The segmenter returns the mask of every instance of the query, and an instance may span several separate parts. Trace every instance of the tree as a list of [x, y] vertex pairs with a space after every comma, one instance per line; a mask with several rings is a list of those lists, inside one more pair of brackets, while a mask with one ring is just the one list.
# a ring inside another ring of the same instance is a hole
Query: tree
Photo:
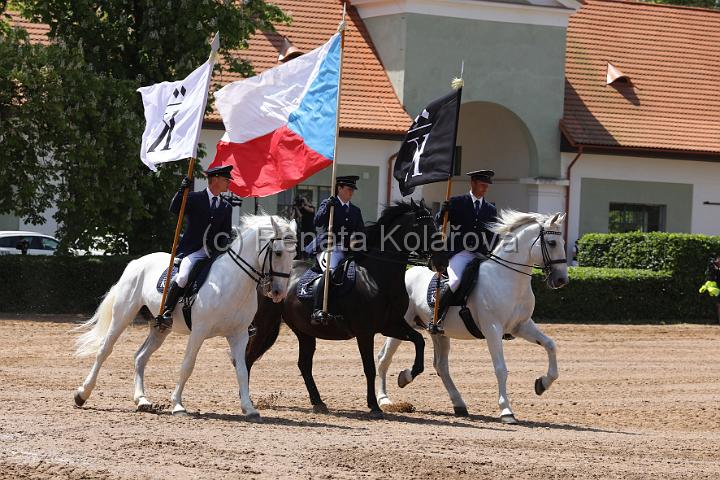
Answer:
[[[249, 37], [257, 31], [273, 31], [276, 23], [290, 21], [278, 7], [259, 0], [232, 1], [218, 0], [163, 2], [144, 0], [125, 2], [117, 0], [27, 0], [12, 3], [27, 18], [49, 25], [54, 46], [46, 47], [30, 45], [20, 32], [0, 33], [0, 67], [11, 88], [0, 93], [1, 122], [14, 122], [9, 131], [17, 148], [11, 151], [0, 151], [0, 167], [5, 167], [6, 177], [0, 180], [0, 213], [12, 212], [32, 222], [41, 222], [41, 210], [54, 203], [62, 246], [84, 248], [100, 246], [115, 252], [143, 253], [168, 249], [175, 221], [166, 209], [186, 166], [185, 162], [168, 163], [155, 174], [139, 161], [139, 146], [144, 123], [142, 104], [135, 90], [140, 86], [183, 77], [206, 60], [209, 50], [208, 41], [216, 30], [220, 32], [224, 68], [249, 76], [252, 72], [250, 64], [233, 56], [230, 51], [245, 48]], [[16, 51], [14, 61], [1, 54]]]
[[695, 7], [711, 9], [720, 9], [720, 0], [642, 0], [650, 3], [667, 4], [690, 7]]

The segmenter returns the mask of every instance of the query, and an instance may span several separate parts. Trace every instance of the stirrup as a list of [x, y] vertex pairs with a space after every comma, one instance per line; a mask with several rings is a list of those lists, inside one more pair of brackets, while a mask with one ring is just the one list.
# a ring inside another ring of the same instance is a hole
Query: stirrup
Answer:
[[429, 322], [427, 328], [428, 332], [432, 335], [444, 335], [444, 330], [442, 327], [442, 323], [440, 322], [435, 323], [431, 322]]
[[330, 314], [329, 312], [325, 312], [321, 310], [316, 310], [311, 314], [310, 321], [311, 325], [321, 325], [326, 326], [330, 320], [340, 321], [343, 320], [343, 315], [338, 315]]
[[167, 317], [163, 314], [156, 316], [152, 325], [154, 329], [157, 328], [160, 332], [164, 332], [166, 330], [171, 328], [173, 324], [173, 320], [172, 313], [168, 311], [168, 315]]

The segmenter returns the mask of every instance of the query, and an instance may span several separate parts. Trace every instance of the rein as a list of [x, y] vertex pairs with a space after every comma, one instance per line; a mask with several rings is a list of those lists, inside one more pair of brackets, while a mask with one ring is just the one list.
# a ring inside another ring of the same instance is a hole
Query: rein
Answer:
[[[253, 280], [258, 285], [263, 287], [270, 284], [272, 277], [289, 278], [291, 273], [278, 272], [273, 269], [272, 257], [274, 252], [271, 246], [274, 241], [279, 240], [285, 241], [292, 240], [292, 237], [278, 238], [280, 237], [273, 237], [259, 251], [257, 256], [259, 260], [261, 254], [265, 253], [260, 271], [256, 269], [248, 262], [240, 256], [239, 251], [235, 252], [231, 248], [227, 250], [228, 254], [235, 264]], [[268, 264], [269, 268], [268, 272], [265, 272], [265, 265]]]
[[492, 253], [490, 253], [485, 257], [504, 267], [527, 276], [532, 277], [532, 273], [528, 273], [512, 267], [509, 265], [513, 265], [532, 268], [540, 268], [546, 276], [546, 281], [551, 272], [551, 266], [556, 264], [567, 263], [567, 258], [553, 260], [550, 256], [545, 237], [547, 235], [562, 235], [562, 233], [558, 231], [545, 230], [541, 224], [540, 227], [540, 231], [538, 235], [531, 245], [530, 249], [540, 240], [541, 251], [543, 259], [543, 266], [525, 264], [511, 261], [500, 257]]

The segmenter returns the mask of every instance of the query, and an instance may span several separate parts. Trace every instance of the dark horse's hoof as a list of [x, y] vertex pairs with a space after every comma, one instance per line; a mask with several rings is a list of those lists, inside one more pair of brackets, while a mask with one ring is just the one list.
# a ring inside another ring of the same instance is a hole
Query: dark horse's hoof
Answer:
[[537, 378], [534, 385], [535, 392], [537, 395], [541, 395], [547, 390], [544, 386], [542, 381], [542, 377], [538, 377], [540, 378]]
[[384, 415], [382, 411], [377, 411], [373, 410], [369, 412], [369, 418], [375, 420], [380, 419], [384, 419]]
[[317, 404], [313, 405], [313, 412], [317, 414], [327, 414], [329, 411], [325, 403], [319, 403], [321, 404]]
[[457, 417], [469, 417], [469, 415], [468, 411], [466, 407], [454, 407], [454, 415]]
[[82, 399], [79, 392], [77, 390], [74, 395], [74, 400], [75, 404], [77, 407], [81, 407], [85, 404], [86, 400]]

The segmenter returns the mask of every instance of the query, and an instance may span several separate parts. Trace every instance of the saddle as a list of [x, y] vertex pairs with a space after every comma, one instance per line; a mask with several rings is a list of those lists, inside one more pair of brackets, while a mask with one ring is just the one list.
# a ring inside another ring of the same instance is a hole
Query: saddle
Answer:
[[[196, 298], [198, 292], [205, 282], [208, 276], [213, 263], [220, 257], [220, 253], [208, 258], [200, 260], [193, 266], [189, 276], [187, 285], [180, 300], [183, 304], [182, 310], [184, 319], [187, 326], [191, 331], [192, 323], [191, 310]], [[168, 269], [165, 269], [158, 280], [156, 286], [158, 293], [163, 293], [167, 276]], [[170, 278], [171, 282], [178, 273], [180, 264], [183, 259], [175, 257]]]
[[[485, 338], [472, 317], [471, 313], [467, 307], [467, 300], [476, 285], [480, 265], [487, 258], [474, 258], [466, 267], [462, 274], [460, 285], [456, 292], [454, 292], [450, 302], [450, 306], [462, 306], [460, 316], [467, 330], [475, 337], [479, 339]], [[432, 309], [435, 307], [437, 284], [438, 286], [437, 277], [433, 276], [428, 284], [427, 295], [428, 306]], [[448, 282], [447, 276], [441, 276], [440, 283], [443, 288]], [[512, 339], [512, 335], [506, 335], [502, 338], [508, 339]]]
[[[461, 279], [460, 286], [451, 298], [450, 306], [466, 306], [467, 300], [477, 281], [478, 272], [480, 265], [485, 259], [475, 258], [468, 264], [463, 272]], [[437, 276], [433, 276], [430, 281], [427, 288], [427, 300], [428, 306], [432, 309], [434, 308], [436, 299], [437, 280]], [[448, 278], [444, 273], [440, 279], [440, 286], [445, 287], [448, 282]]]
[[[356, 262], [351, 259], [346, 259], [343, 263], [339, 264], [331, 273], [330, 278], [330, 288], [334, 298], [345, 296], [351, 292], [355, 287], [356, 275]], [[303, 301], [313, 302], [314, 292], [323, 273], [316, 260], [315, 264], [302, 275], [297, 284], [296, 293], [297, 298]]]

